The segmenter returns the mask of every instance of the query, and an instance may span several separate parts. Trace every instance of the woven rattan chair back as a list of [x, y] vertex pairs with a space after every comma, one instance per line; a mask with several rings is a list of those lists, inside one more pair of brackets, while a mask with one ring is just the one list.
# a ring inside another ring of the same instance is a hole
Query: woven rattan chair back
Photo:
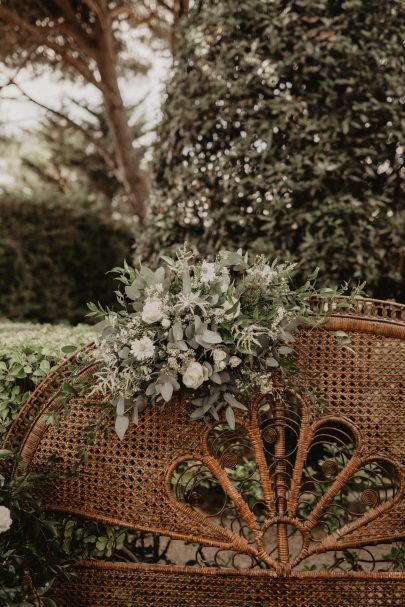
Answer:
[[[195, 605], [208, 595], [210, 605], [255, 606], [380, 605], [403, 605], [405, 586], [403, 575], [379, 570], [388, 545], [405, 539], [405, 409], [404, 405], [405, 335], [405, 306], [362, 299], [356, 312], [334, 314], [325, 327], [300, 330], [295, 346], [297, 372], [277, 387], [276, 396], [258, 396], [248, 403], [248, 412], [239, 412], [235, 430], [223, 420], [213, 423], [189, 421], [191, 405], [184, 399], [146, 410], [121, 442], [113, 431], [100, 434], [89, 448], [88, 459], [75, 478], [57, 480], [42, 487], [42, 500], [47, 508], [184, 542], [203, 559], [194, 558], [195, 567], [96, 563], [80, 563], [82, 576], [59, 594], [63, 604], [89, 606], [160, 605], [173, 607]], [[83, 398], [72, 401], [70, 414], [62, 417], [58, 429], [43, 424], [43, 414], [59, 408], [57, 396], [61, 384], [75, 363], [74, 356], [47, 379], [32, 396], [12, 428], [6, 446], [20, 449], [23, 460], [35, 469], [42, 469], [51, 457], [58, 456], [57, 470], [70, 470], [85, 439], [85, 426], [97, 421], [100, 406]], [[351, 340], [346, 345], [334, 332], [345, 331]], [[107, 587], [115, 579], [113, 591]]]

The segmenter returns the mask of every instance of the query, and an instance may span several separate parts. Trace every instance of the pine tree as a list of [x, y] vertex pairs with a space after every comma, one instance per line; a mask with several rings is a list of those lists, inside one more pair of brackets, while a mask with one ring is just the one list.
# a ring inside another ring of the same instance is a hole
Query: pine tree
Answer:
[[221, 247], [250, 249], [274, 257], [296, 259], [302, 273], [319, 266], [323, 283], [355, 278], [368, 280], [368, 291], [375, 296], [405, 298], [405, 211], [401, 180], [405, 171], [400, 141], [404, 126], [404, 52], [405, 4], [400, 0], [216, 0], [196, 3], [183, 29], [156, 145], [155, 170], [158, 193], [146, 238], [168, 249], [188, 239], [204, 254]]

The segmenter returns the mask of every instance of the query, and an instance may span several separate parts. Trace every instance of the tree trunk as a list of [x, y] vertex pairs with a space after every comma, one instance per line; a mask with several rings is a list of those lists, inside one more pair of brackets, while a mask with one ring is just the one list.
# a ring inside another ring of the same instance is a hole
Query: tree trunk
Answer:
[[119, 87], [116, 65], [117, 60], [112, 30], [107, 26], [102, 31], [100, 36], [97, 57], [98, 68], [103, 86], [103, 97], [109, 126], [113, 142], [119, 175], [133, 210], [142, 223], [145, 213], [145, 203], [148, 193], [148, 187], [146, 175], [140, 168], [141, 154], [135, 150], [132, 144], [132, 134], [128, 122], [128, 118]]

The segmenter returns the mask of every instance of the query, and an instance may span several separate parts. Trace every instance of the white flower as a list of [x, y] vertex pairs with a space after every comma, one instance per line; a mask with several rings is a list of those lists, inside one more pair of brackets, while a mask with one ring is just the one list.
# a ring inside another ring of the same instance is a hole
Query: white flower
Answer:
[[187, 368], [183, 375], [183, 383], [188, 387], [193, 389], [197, 389], [208, 377], [208, 369], [197, 362], [192, 362]]
[[10, 510], [6, 507], [4, 506], [0, 506], [0, 533], [3, 533], [9, 530], [12, 524], [12, 519], [10, 514]]
[[247, 275], [251, 282], [257, 283], [259, 287], [264, 285], [268, 286], [277, 276], [277, 271], [272, 268], [269, 264], [265, 264], [259, 267], [255, 266], [247, 270]]
[[142, 319], [145, 323], [149, 324], [161, 321], [163, 317], [162, 306], [162, 302], [156, 299], [153, 299], [145, 303], [142, 313]]
[[238, 299], [233, 297], [230, 298], [232, 299], [224, 301], [223, 307], [225, 314], [226, 317], [231, 318], [237, 318], [240, 314], [240, 304]]
[[279, 306], [277, 310], [277, 312], [272, 324], [273, 328], [274, 327], [280, 324], [283, 319], [284, 319], [286, 311], [285, 310], [282, 306]]
[[209, 283], [215, 280], [216, 276], [215, 265], [214, 263], [205, 262], [205, 260], [202, 264], [201, 269], [201, 282], [204, 283]]
[[239, 357], [235, 356], [231, 356], [233, 357], [230, 357], [229, 362], [230, 367], [233, 368], [237, 367], [242, 361]]
[[217, 364], [225, 359], [227, 355], [225, 351], [221, 349], [217, 348], [212, 351], [213, 361]]
[[219, 371], [221, 371], [226, 368], [226, 361], [218, 361], [220, 362], [216, 363], [215, 368], [216, 369]]
[[167, 318], [163, 318], [161, 322], [163, 328], [169, 328], [171, 325], [171, 323], [169, 319]]
[[264, 280], [268, 283], [269, 283], [276, 277], [277, 273], [277, 272], [273, 269], [267, 264], [265, 264], [262, 269], [262, 275]]
[[131, 345], [131, 351], [136, 360], [141, 361], [153, 357], [155, 348], [151, 339], [147, 337], [142, 337], [144, 338], [134, 340]]

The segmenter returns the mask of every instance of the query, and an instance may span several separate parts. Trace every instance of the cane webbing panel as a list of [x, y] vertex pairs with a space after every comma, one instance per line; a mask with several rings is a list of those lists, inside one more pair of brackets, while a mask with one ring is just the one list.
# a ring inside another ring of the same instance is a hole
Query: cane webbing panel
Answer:
[[225, 572], [217, 570], [197, 570], [168, 567], [114, 566], [99, 567], [90, 565], [81, 568], [78, 579], [60, 587], [56, 593], [60, 607], [146, 607], [200, 607], [204, 605], [212, 607], [402, 607], [405, 603], [405, 579], [398, 576], [355, 576], [326, 577], [321, 574], [284, 578], [271, 577], [262, 572], [254, 575], [243, 572]]

